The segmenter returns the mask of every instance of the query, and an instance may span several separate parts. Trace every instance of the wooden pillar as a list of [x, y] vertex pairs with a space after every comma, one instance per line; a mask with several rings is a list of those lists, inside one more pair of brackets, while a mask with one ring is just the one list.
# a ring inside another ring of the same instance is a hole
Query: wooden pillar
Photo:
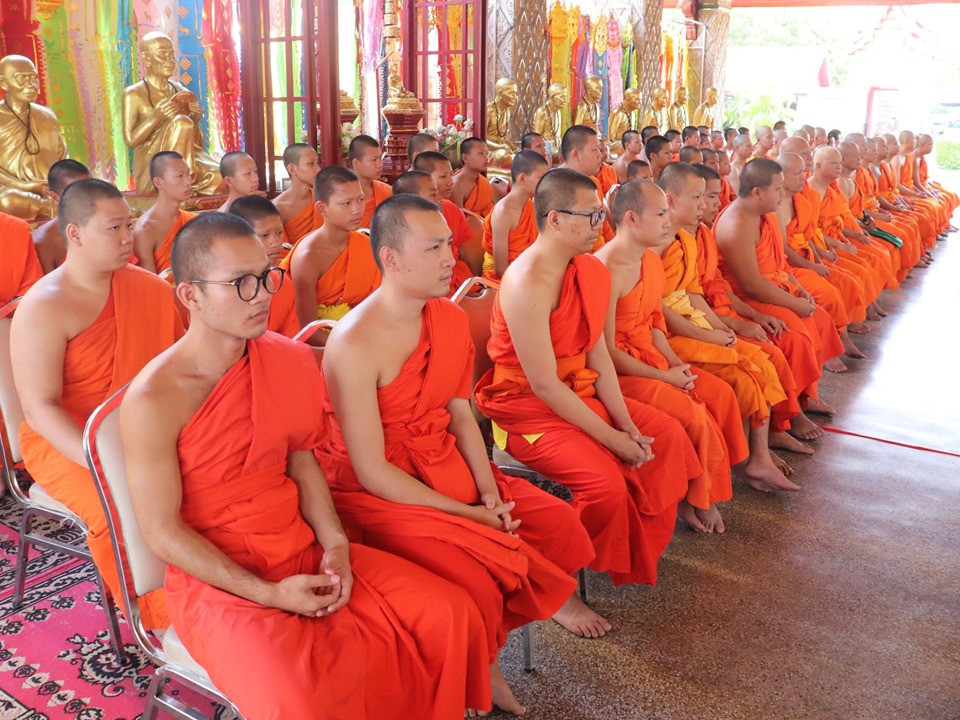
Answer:
[[312, 76], [316, 78], [315, 93], [319, 126], [318, 141], [323, 166], [329, 166], [341, 163], [342, 152], [340, 136], [341, 130], [339, 90], [338, 40], [337, 36], [338, 22], [337, 2], [326, 0], [319, 0], [316, 10], [316, 52], [315, 73], [308, 73], [308, 77]]
[[638, 85], [642, 95], [640, 117], [644, 116], [651, 106], [653, 93], [659, 86], [659, 57], [661, 49], [661, 31], [663, 8], [663, 0], [630, 0], [634, 42], [638, 52]]

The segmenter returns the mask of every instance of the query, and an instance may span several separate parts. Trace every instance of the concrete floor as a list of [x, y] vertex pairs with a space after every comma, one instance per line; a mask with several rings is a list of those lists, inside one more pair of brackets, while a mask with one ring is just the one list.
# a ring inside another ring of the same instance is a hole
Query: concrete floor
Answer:
[[[722, 508], [729, 532], [723, 536], [698, 536], [681, 527], [661, 562], [659, 586], [614, 588], [605, 576], [590, 574], [590, 603], [614, 623], [614, 633], [600, 640], [578, 640], [553, 623], [540, 623], [534, 630], [536, 670], [528, 675], [521, 669], [519, 637], [512, 637], [503, 655], [504, 670], [532, 720], [573, 718], [697, 720], [807, 718], [954, 720], [960, 719], [960, 458], [839, 434], [827, 434], [811, 458], [786, 455], [804, 489], [794, 495], [760, 495], [737, 480], [734, 500]], [[960, 297], [960, 234], [937, 247], [934, 267], [914, 272], [901, 291], [884, 293], [890, 316], [857, 341], [869, 358], [850, 362], [850, 372], [824, 378], [821, 395], [839, 409], [828, 425], [874, 437], [960, 453], [960, 377], [952, 366], [960, 345], [955, 317]]]

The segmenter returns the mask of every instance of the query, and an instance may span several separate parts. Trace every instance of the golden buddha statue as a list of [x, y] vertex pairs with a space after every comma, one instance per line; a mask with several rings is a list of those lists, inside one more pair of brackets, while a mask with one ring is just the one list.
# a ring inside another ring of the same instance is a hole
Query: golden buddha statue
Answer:
[[194, 190], [201, 195], [216, 194], [222, 184], [218, 162], [204, 151], [203, 137], [199, 125], [202, 111], [194, 94], [182, 85], [172, 80], [176, 66], [173, 44], [167, 35], [154, 31], [144, 35], [140, 42], [140, 56], [145, 72], [144, 78], [139, 82], [126, 88], [122, 95], [124, 141], [134, 152], [133, 162], [135, 186], [138, 193], [148, 195], [156, 193], [149, 175], [149, 164], [153, 155], [161, 151], [175, 151], [181, 154], [191, 169]]
[[518, 88], [515, 80], [508, 78], [502, 78], [496, 81], [495, 89], [496, 93], [494, 101], [488, 104], [486, 108], [486, 142], [488, 147], [490, 165], [501, 168], [509, 168], [513, 157], [519, 150], [518, 145], [508, 137], [512, 115], [512, 108], [516, 105]]
[[34, 102], [39, 96], [39, 77], [35, 66], [30, 59], [19, 55], [8, 55], [0, 60], [0, 89], [6, 93], [0, 104], [0, 211], [29, 221], [50, 216], [49, 191], [46, 179], [50, 166], [66, 156], [66, 148], [56, 116], [50, 109]]
[[600, 123], [600, 101], [602, 94], [602, 80], [593, 74], [584, 78], [584, 94], [577, 105], [574, 118], [574, 124], [587, 126], [596, 131], [599, 136], [603, 135]]
[[693, 117], [693, 124], [697, 126], [705, 126], [711, 129], [719, 129], [720, 125], [717, 123], [718, 105], [718, 90], [714, 87], [707, 87], [705, 95], [705, 101], [696, 108]]
[[562, 109], [569, 101], [569, 94], [567, 89], [563, 84], [554, 83], [549, 86], [547, 101], [535, 111], [533, 119], [533, 131], [543, 136], [544, 140], [553, 143], [554, 148], [559, 148], [564, 130], [562, 123]]
[[645, 115], [642, 123], [642, 127], [651, 126], [656, 126], [661, 135], [669, 129], [668, 124], [668, 112], [667, 105], [669, 97], [666, 89], [661, 87], [654, 90], [651, 100], [651, 106]]
[[684, 86], [680, 86], [676, 89], [674, 101], [670, 107], [667, 120], [669, 129], [680, 131], [685, 127], [689, 125], [689, 119], [687, 107], [688, 97], [687, 91]]
[[624, 91], [622, 104], [611, 112], [608, 123], [608, 136], [611, 141], [609, 149], [612, 155], [619, 155], [622, 151], [621, 137], [627, 130], [635, 130], [632, 121], [632, 115], [638, 110], [641, 100], [640, 90], [636, 88], [628, 88]]

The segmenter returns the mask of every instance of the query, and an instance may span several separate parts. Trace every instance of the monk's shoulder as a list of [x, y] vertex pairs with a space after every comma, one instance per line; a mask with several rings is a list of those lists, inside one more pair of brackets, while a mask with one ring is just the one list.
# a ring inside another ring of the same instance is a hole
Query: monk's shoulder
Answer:
[[434, 298], [427, 301], [427, 311], [443, 324], [444, 328], [449, 328], [454, 332], [469, 331], [469, 321], [468, 316], [465, 310], [457, 304], [447, 298]]
[[[164, 314], [176, 312], [173, 292], [169, 283], [154, 273], [132, 264], [128, 264], [115, 272], [119, 274], [121, 280], [129, 290], [140, 299], [140, 303], [143, 310], [153, 310]], [[141, 301], [149, 298], [148, 302]]]
[[319, 371], [314, 354], [309, 345], [273, 331], [267, 331], [264, 335], [249, 341], [256, 345], [259, 352], [276, 361], [279, 367], [283, 367], [284, 374], [289, 373], [297, 378], [311, 378]]

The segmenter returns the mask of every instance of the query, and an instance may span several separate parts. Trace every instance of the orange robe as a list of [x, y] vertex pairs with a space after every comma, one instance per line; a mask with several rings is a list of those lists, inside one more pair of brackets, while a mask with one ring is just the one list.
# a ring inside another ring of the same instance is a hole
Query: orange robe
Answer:
[[[516, 226], [508, 235], [508, 264], [512, 262], [538, 238], [538, 232], [534, 202], [532, 197], [525, 205]], [[501, 279], [495, 274], [494, 268], [493, 247], [492, 213], [484, 219], [482, 245], [484, 252], [484, 259], [483, 276], [488, 279], [497, 281]]]
[[285, 277], [280, 288], [271, 298], [267, 329], [292, 338], [300, 329], [300, 324], [296, 314], [295, 291], [294, 284], [290, 278]]
[[[637, 469], [628, 469], [617, 457], [580, 429], [559, 417], [534, 393], [521, 366], [498, 300], [494, 303], [488, 352], [495, 366], [478, 381], [474, 397], [480, 410], [495, 423], [495, 440], [515, 458], [572, 490], [573, 505], [590, 535], [596, 555], [590, 567], [599, 572], [607, 571], [615, 584], [656, 581], [657, 561], [673, 535], [678, 502], [685, 496], [689, 480], [703, 474], [693, 448], [679, 422], [652, 408], [625, 397], [629, 414], [641, 432], [654, 438], [654, 458]], [[610, 425], [611, 419], [595, 392], [596, 372], [586, 366], [586, 355], [601, 338], [610, 290], [610, 276], [600, 261], [587, 253], [574, 257], [567, 269], [556, 308], [550, 315], [550, 333], [558, 366], [558, 376], [595, 413]]]
[[460, 247], [473, 239], [473, 233], [462, 210], [454, 203], [447, 199], [443, 199], [441, 209], [444, 217], [453, 235], [451, 250], [456, 260], [450, 285], [450, 292], [448, 296], [454, 294], [463, 283], [474, 276], [473, 272], [464, 260], [460, 259]]
[[[689, 393], [665, 381], [643, 377], [618, 375], [619, 383], [624, 396], [649, 405], [678, 420], [684, 428], [696, 451], [703, 473], [690, 481], [686, 500], [696, 507], [707, 510], [712, 503], [728, 500], [732, 497], [730, 466], [746, 459], [749, 453], [735, 396], [731, 388], [717, 378], [701, 370], [697, 377], [693, 391]], [[649, 249], [644, 253], [639, 281], [631, 291], [616, 302], [616, 341], [617, 348], [639, 361], [660, 370], [669, 370], [669, 363], [653, 343], [653, 328], [666, 332], [661, 309], [661, 302], [664, 280], [660, 260], [654, 251]], [[725, 417], [715, 419], [699, 396], [704, 393], [720, 393], [728, 410]], [[734, 435], [735, 444], [730, 453], [724, 435]], [[727, 432], [721, 429], [719, 422], [723, 422]]]
[[[865, 218], [866, 198], [856, 182], [852, 182], [853, 190], [852, 194], [848, 197], [841, 191], [844, 195], [850, 210], [850, 215], [845, 218], [845, 226], [855, 231], [870, 235], [857, 221]], [[882, 238], [876, 238], [868, 249], [877, 253], [881, 256], [885, 255], [895, 278], [899, 277], [901, 266], [900, 250]], [[896, 235], [896, 229], [889, 225], [889, 232]], [[864, 247], [857, 240], [858, 247]]]
[[[323, 409], [331, 421], [332, 435], [316, 450], [347, 532], [362, 543], [401, 556], [465, 588], [479, 608], [487, 628], [488, 661], [494, 662], [508, 632], [529, 622], [549, 618], [566, 602], [576, 587], [571, 575], [594, 559], [593, 546], [573, 506], [543, 491], [524, 479], [507, 477], [491, 465], [501, 499], [516, 502], [515, 516], [523, 519], [517, 537], [430, 507], [392, 502], [365, 491], [353, 468], [329, 398], [325, 394]], [[466, 313], [447, 299], [429, 300], [424, 310], [421, 340], [393, 381], [377, 390], [387, 460], [437, 492], [470, 506], [481, 503], [475, 480], [449, 429], [450, 416], [447, 407], [454, 398], [470, 398], [474, 353]]]
[[[937, 242], [937, 228], [931, 219], [919, 209], [911, 207], [906, 210], [897, 212], [902, 217], [906, 217], [917, 225], [923, 247], [926, 251]], [[901, 194], [891, 165], [885, 161], [881, 161], [878, 166], [880, 173], [878, 181], [878, 190], [881, 197], [894, 204]]]
[[[792, 273], [829, 313], [832, 301], [827, 300], [823, 282], [828, 283], [838, 293], [846, 319], [845, 325], [851, 322], [861, 322], [865, 320], [867, 305], [863, 286], [854, 274], [841, 268], [835, 263], [824, 260], [824, 264], [830, 273], [825, 279], [809, 268], [793, 268]], [[808, 200], [801, 192], [792, 196], [794, 216], [786, 228], [788, 245], [802, 257], [810, 261], [815, 261], [814, 246], [825, 247], [822, 237], [822, 233], [817, 225], [818, 216]], [[830, 312], [836, 324], [843, 319], [841, 315]]]
[[167, 233], [163, 241], [154, 251], [154, 260], [158, 274], [171, 267], [170, 259], [174, 240], [177, 233], [184, 225], [196, 216], [197, 214], [179, 209], [177, 218]]
[[615, 185], [619, 184], [619, 178], [615, 169], [610, 165], [602, 162], [600, 169], [596, 178], [600, 185], [601, 192], [605, 195]]
[[[820, 225], [823, 232], [835, 238], [853, 243], [857, 248], [856, 257], [870, 266], [877, 274], [884, 289], [895, 289], [899, 288], [891, 258], [882, 248], [871, 245], [867, 245], [858, 240], [847, 238], [842, 234], [844, 229], [856, 232], [864, 232], [851, 211], [850, 206], [844, 194], [839, 188], [837, 181], [833, 181], [827, 188], [820, 204]], [[838, 250], [838, 254], [849, 255], [848, 251]]]
[[[721, 254], [720, 261], [720, 270], [737, 296], [754, 308], [777, 318], [787, 324], [792, 335], [809, 337], [816, 355], [818, 379], [820, 374], [819, 369], [826, 361], [843, 353], [843, 346], [831, 316], [821, 307], [816, 307], [811, 315], [801, 318], [791, 310], [780, 305], [760, 301], [753, 298], [740, 288], [735, 277], [726, 266]], [[759, 273], [766, 280], [792, 295], [798, 295], [799, 286], [792, 281], [788, 274], [783, 240], [778, 220], [773, 213], [762, 215], [760, 223], [760, 237], [755, 249]], [[815, 398], [815, 390], [809, 390], [807, 394]]]
[[287, 243], [295, 244], [306, 235], [313, 231], [323, 226], [323, 215], [318, 211], [314, 202], [310, 202], [303, 210], [290, 220], [283, 224], [283, 228]]
[[[790, 420], [801, 412], [797, 382], [787, 358], [803, 358], [812, 354], [812, 348], [802, 339], [783, 334], [775, 343], [769, 339], [761, 340], [739, 336], [740, 341], [754, 345], [763, 351], [774, 368], [786, 398], [771, 407], [771, 427], [776, 431], [787, 431], [790, 426]], [[712, 229], [700, 222], [696, 237], [697, 269], [704, 299], [721, 318], [733, 317], [748, 321], [732, 308], [732, 298], [733, 292], [728, 281], [719, 272], [719, 250]], [[704, 396], [708, 405], [713, 401], [709, 396]], [[701, 369], [699, 373], [707, 373]]]
[[[892, 221], [874, 220], [878, 228], [895, 235], [903, 241], [903, 245], [897, 250], [900, 262], [900, 268], [897, 274], [898, 281], [902, 281], [919, 260], [922, 255], [923, 249], [918, 226], [896, 215], [892, 215]], [[862, 196], [863, 204], [863, 210], [877, 212], [881, 210], [877, 197], [879, 193], [877, 179], [871, 170], [862, 166], [857, 169], [854, 181]]]
[[[949, 224], [949, 218], [945, 209], [937, 199], [922, 197], [913, 199], [915, 202], [914, 206], [927, 215], [933, 223], [937, 233], [943, 232]], [[914, 174], [915, 157], [913, 153], [906, 154], [900, 169], [900, 183], [910, 189], [915, 189]]]
[[[593, 248], [594, 252], [612, 239], [616, 234], [610, 222], [609, 218], [605, 218], [598, 232], [597, 240]], [[598, 198], [605, 207], [605, 192], [601, 180], [596, 177], [590, 176], [597, 188]], [[614, 182], [616, 182], [616, 175], [614, 170]]]
[[14, 298], [22, 296], [43, 274], [42, 268], [37, 256], [27, 222], [0, 211], [0, 307], [1, 317], [8, 315], [14, 310], [12, 306], [4, 311], [3, 307]]
[[736, 197], [733, 192], [732, 187], [726, 176], [721, 177], [721, 190], [719, 198], [720, 200], [720, 210], [721, 210], [731, 203]]
[[482, 218], [486, 218], [492, 212], [494, 205], [494, 194], [492, 186], [487, 178], [482, 175], [478, 175], [476, 184], [469, 194], [464, 203], [464, 208], [478, 215]]
[[[295, 718], [388, 720], [401, 707], [413, 717], [441, 720], [463, 716], [463, 706], [490, 707], [487, 660], [479, 615], [465, 591], [404, 560], [366, 546], [349, 546], [354, 585], [348, 605], [335, 613], [318, 619], [266, 607], [218, 589], [171, 565], [167, 568], [165, 588], [174, 627], [190, 654], [208, 671], [213, 683], [227, 694], [249, 720], [286, 720]], [[246, 570], [272, 583], [297, 574], [317, 574], [324, 551], [298, 507], [298, 487], [287, 474], [288, 453], [313, 450], [324, 437], [324, 417], [318, 410], [321, 401], [319, 372], [309, 349], [272, 333], [247, 341], [247, 353], [227, 372], [180, 433], [178, 447], [183, 495], [181, 520]]]
[[[148, 362], [175, 342], [184, 333], [169, 285], [151, 273], [129, 265], [113, 273], [110, 295], [100, 315], [90, 326], [67, 342], [63, 365], [63, 382], [60, 404], [81, 428], [98, 405], [131, 380]], [[25, 467], [30, 474], [49, 494], [82, 518], [88, 529], [87, 542], [95, 563], [113, 597], [122, 603], [119, 578], [104, 511], [89, 470], [63, 455], [24, 421], [20, 426], [19, 438]], [[168, 619], [162, 591], [143, 596], [139, 603], [147, 628], [166, 627]]]
[[361, 221], [361, 227], [366, 228], [370, 227], [374, 212], [379, 205], [392, 195], [392, 189], [390, 185], [373, 179], [372, 184], [372, 192], [369, 196], [365, 198], [365, 205], [363, 217]]
[[934, 189], [940, 193], [948, 211], [948, 216], [952, 214], [960, 205], [960, 196], [946, 189], [938, 183], [930, 180], [928, 167], [925, 155], [919, 158], [917, 173], [918, 172], [920, 183], [923, 185], [931, 185]]
[[[381, 273], [374, 260], [369, 238], [360, 232], [351, 232], [346, 247], [317, 281], [316, 297], [318, 306], [317, 315], [318, 319], [330, 319], [339, 320], [351, 309], [372, 293], [381, 284]], [[288, 271], [289, 279], [292, 285], [292, 260], [300, 245], [300, 240], [283, 261], [279, 265]]]

